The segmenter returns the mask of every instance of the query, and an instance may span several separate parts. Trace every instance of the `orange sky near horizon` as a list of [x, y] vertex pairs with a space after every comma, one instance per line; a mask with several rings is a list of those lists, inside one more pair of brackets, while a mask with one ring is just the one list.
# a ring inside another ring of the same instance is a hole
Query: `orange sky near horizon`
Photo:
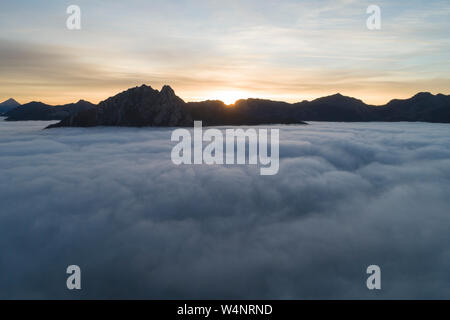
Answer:
[[[210, 100], [220, 100], [229, 105], [240, 99], [254, 98], [274, 100], [275, 101], [284, 101], [290, 103], [300, 102], [304, 100], [313, 100], [322, 97], [339, 93], [359, 99], [368, 104], [375, 105], [383, 105], [394, 99], [406, 99], [411, 97], [420, 92], [427, 91], [436, 94], [440, 93], [449, 94], [449, 90], [424, 90], [418, 85], [409, 86], [403, 90], [392, 90], [379, 95], [368, 90], [334, 90], [306, 94], [285, 92], [287, 93], [269, 94], [268, 92], [243, 90], [239, 88], [229, 88], [218, 89], [215, 87], [209, 88], [202, 92], [198, 90], [195, 91], [176, 86], [171, 85], [177, 95], [186, 102], [192, 102]], [[153, 89], [160, 90], [164, 84], [155, 85], [150, 83], [143, 83], [139, 84], [131, 84], [127, 87], [121, 88], [117, 87], [108, 89], [104, 88], [100, 90], [80, 89], [57, 91], [52, 91], [47, 94], [42, 90], [32, 95], [18, 93], [14, 94], [0, 94], [0, 102], [12, 98], [22, 104], [34, 101], [38, 101], [52, 105], [61, 105], [76, 102], [81, 99], [89, 101], [96, 104], [106, 99], [130, 88], [144, 84], [152, 86]]]

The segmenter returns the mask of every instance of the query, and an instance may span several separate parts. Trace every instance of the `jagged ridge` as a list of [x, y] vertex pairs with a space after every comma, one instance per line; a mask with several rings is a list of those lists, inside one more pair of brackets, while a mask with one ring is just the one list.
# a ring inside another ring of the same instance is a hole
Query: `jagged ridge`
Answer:
[[240, 100], [230, 106], [216, 100], [186, 103], [176, 95], [170, 86], [164, 86], [161, 91], [153, 89], [149, 86], [144, 85], [129, 89], [103, 101], [96, 106], [78, 112], [74, 112], [57, 124], [49, 127], [56, 127], [77, 126], [81, 127], [102, 126], [191, 126], [194, 120], [202, 120], [205, 125], [247, 125], [270, 124], [302, 124], [306, 121], [340, 121], [344, 122], [359, 121], [417, 121], [450, 123], [450, 96], [440, 94], [420, 93], [409, 99], [400, 100], [395, 99], [383, 106], [376, 106], [368, 105], [357, 99], [337, 94], [312, 100], [292, 104], [283, 102], [259, 99], [250, 99]]
[[191, 117], [184, 107], [185, 102], [177, 96], [169, 86], [164, 86], [161, 91], [152, 89], [150, 86], [144, 85], [130, 89], [99, 103], [98, 107], [73, 115], [54, 125], [49, 126], [50, 128], [54, 127], [75, 126], [85, 127], [98, 126], [134, 126], [138, 127], [149, 126], [190, 126], [194, 123]]

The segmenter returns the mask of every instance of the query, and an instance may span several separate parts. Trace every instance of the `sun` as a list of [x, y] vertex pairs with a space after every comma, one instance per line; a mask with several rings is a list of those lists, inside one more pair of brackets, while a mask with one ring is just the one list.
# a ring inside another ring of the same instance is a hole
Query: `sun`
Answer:
[[212, 99], [216, 100], [220, 100], [227, 104], [227, 105], [234, 104], [237, 100], [242, 99], [248, 98], [250, 96], [246, 93], [241, 91], [218, 91], [212, 94]]

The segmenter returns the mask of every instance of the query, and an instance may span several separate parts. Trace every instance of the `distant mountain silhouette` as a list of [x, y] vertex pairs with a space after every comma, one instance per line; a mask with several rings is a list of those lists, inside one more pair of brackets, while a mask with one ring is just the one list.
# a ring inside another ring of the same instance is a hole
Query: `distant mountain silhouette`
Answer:
[[80, 126], [81, 127], [100, 126], [134, 126], [138, 127], [147, 126], [193, 126], [193, 121], [191, 117], [184, 107], [186, 103], [177, 96], [169, 86], [164, 86], [161, 91], [152, 89], [150, 86], [144, 85], [130, 89], [99, 103], [98, 107], [73, 115], [56, 124], [48, 127]]
[[298, 118], [293, 117], [294, 107], [288, 103], [257, 99], [238, 100], [233, 106], [227, 106], [221, 101], [216, 100], [199, 102], [191, 102], [186, 104], [186, 108], [195, 120], [202, 120], [205, 125], [213, 126], [222, 125], [249, 125], [272, 124], [304, 124], [304, 122]]
[[54, 106], [48, 105], [41, 102], [31, 102], [20, 106], [13, 109], [9, 111], [5, 114], [7, 117], [6, 121], [40, 120], [61, 120], [66, 118], [81, 111], [92, 109], [96, 106], [88, 101], [81, 100], [76, 103], [66, 104], [67, 105]]
[[374, 107], [366, 105], [365, 103], [360, 100], [338, 94], [320, 98], [310, 101], [305, 101], [293, 104], [294, 109], [293, 113], [293, 117], [307, 121], [341, 121], [346, 122], [365, 121], [369, 121], [373, 120], [371, 115], [374, 109]]
[[379, 121], [413, 121], [450, 123], [450, 96], [441, 94], [419, 93], [408, 99], [401, 100], [395, 99], [383, 106], [368, 105], [357, 99], [337, 94], [312, 100], [295, 103], [290, 103], [260, 99], [251, 99], [239, 100], [233, 105], [226, 105], [222, 101], [214, 100], [186, 103], [176, 95], [170, 86], [164, 86], [161, 91], [153, 89], [149, 86], [143, 85], [125, 91], [103, 101], [96, 106], [83, 101], [69, 105], [52, 107], [38, 102], [26, 104], [7, 113], [9, 120], [53, 120], [64, 119], [50, 128], [57, 127], [125, 126], [191, 126], [194, 120], [201, 120], [207, 126], [230, 125], [291, 124], [305, 124], [305, 121], [356, 122]]
[[7, 112], [21, 105], [15, 100], [12, 98], [9, 99], [1, 103], [0, 104], [0, 115], [2, 115]]
[[383, 107], [377, 107], [373, 113], [375, 121], [416, 121], [427, 122], [450, 123], [450, 95], [445, 95], [441, 94], [433, 95], [427, 92], [421, 92], [409, 99], [400, 100], [396, 99], [391, 101]]
[[450, 123], [450, 96], [441, 94], [435, 95], [428, 93], [420, 93], [409, 99], [393, 100], [383, 106], [376, 106], [368, 105], [360, 100], [338, 94], [316, 99], [312, 101], [305, 101], [293, 104], [268, 100], [254, 99], [239, 100], [232, 106], [226, 106], [222, 101], [187, 102], [187, 107], [195, 120], [203, 120], [205, 125], [258, 124], [279, 124], [300, 123], [304, 121], [356, 122], [381, 121], [391, 122], [396, 121]]

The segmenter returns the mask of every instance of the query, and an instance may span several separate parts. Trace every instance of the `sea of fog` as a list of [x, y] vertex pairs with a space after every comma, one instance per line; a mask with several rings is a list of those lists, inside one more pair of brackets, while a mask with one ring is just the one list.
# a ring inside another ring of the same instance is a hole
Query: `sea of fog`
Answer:
[[[49, 122], [8, 122], [0, 121], [0, 298], [225, 298], [268, 299], [337, 298], [450, 298], [450, 125], [418, 123], [312, 123], [306, 126], [280, 126], [280, 169], [276, 176], [261, 176], [255, 166], [174, 165], [170, 158], [172, 146], [170, 128], [65, 128], [42, 130]], [[69, 291], [66, 287], [66, 268], [74, 263], [82, 269], [82, 291]], [[373, 264], [381, 266], [382, 291], [369, 291], [366, 286], [366, 267]]]

